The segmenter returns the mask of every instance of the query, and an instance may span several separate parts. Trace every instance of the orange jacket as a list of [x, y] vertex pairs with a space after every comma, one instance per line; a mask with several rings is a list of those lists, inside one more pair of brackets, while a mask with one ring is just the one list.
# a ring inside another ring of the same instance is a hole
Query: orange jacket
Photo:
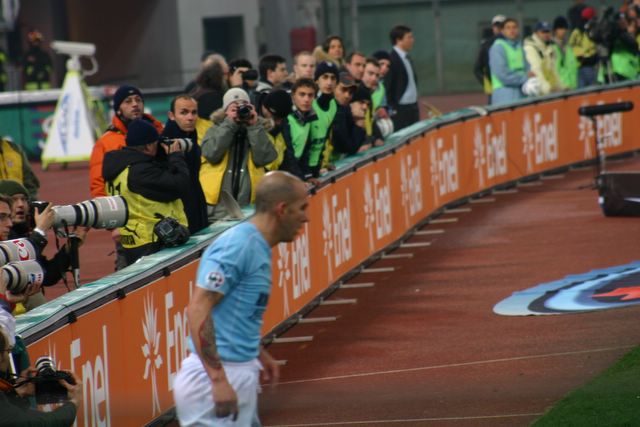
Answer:
[[[105, 153], [110, 151], [122, 149], [126, 144], [125, 139], [127, 131], [127, 127], [118, 116], [113, 116], [111, 124], [107, 130], [96, 142], [93, 148], [89, 163], [90, 171], [90, 189], [91, 197], [93, 198], [107, 195], [105, 191], [105, 185], [102, 173], [102, 166]], [[144, 119], [152, 123], [160, 134], [163, 130], [163, 124], [149, 114], [144, 114]]]

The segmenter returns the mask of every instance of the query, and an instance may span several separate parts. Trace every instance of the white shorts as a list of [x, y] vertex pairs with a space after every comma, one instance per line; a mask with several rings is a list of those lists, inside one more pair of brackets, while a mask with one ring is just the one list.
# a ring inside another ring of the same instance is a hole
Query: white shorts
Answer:
[[259, 391], [259, 374], [262, 366], [257, 359], [248, 362], [240, 363], [223, 362], [223, 366], [228, 380], [237, 395], [239, 413], [235, 422], [230, 418], [217, 418], [215, 414], [211, 382], [197, 354], [191, 353], [183, 362], [173, 384], [173, 392], [177, 417], [182, 427], [209, 426], [257, 427], [261, 426], [257, 413], [257, 395]]

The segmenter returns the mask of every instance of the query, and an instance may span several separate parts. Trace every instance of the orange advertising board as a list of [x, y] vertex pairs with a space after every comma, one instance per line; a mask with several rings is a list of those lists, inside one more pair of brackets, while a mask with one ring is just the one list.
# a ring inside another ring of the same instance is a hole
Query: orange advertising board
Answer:
[[[576, 114], [580, 106], [631, 100], [638, 103], [640, 88], [630, 87], [603, 92], [577, 95], [507, 109], [426, 129], [423, 135], [401, 143], [351, 173], [339, 177], [310, 197], [309, 222], [297, 240], [273, 248], [272, 293], [265, 316], [263, 332], [268, 333], [373, 254], [395, 242], [413, 226], [446, 204], [480, 191], [530, 175], [595, 157], [594, 134], [599, 134], [607, 154], [619, 153], [640, 148], [634, 125], [640, 118], [640, 110], [599, 117], [594, 131], [591, 121]], [[60, 368], [74, 371], [83, 380], [84, 402], [78, 416], [78, 426], [106, 425], [131, 426], [145, 424], [173, 406], [172, 391], [173, 379], [187, 350], [186, 342], [188, 334], [186, 308], [194, 283], [197, 265], [196, 260], [166, 277], [147, 284], [122, 298], [110, 301], [28, 346], [32, 359], [45, 353], [54, 356]]]

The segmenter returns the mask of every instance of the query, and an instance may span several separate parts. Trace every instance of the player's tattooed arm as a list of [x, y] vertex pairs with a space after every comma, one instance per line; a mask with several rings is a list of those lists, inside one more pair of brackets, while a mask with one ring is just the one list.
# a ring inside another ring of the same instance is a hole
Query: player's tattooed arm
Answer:
[[223, 298], [223, 294], [209, 291], [200, 287], [196, 286], [187, 310], [190, 332], [196, 351], [204, 365], [206, 370], [213, 381], [225, 376], [222, 367], [222, 363], [217, 348], [215, 338], [215, 328], [212, 316], [212, 309]]
[[215, 339], [215, 329], [212, 316], [211, 315], [211, 310], [205, 318], [200, 326], [199, 331], [198, 338], [200, 342], [200, 345], [202, 360], [212, 368], [217, 369], [223, 368], [217, 349]]

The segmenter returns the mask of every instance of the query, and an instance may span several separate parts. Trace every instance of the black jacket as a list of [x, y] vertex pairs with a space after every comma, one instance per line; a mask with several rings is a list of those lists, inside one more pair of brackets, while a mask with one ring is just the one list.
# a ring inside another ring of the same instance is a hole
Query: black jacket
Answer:
[[50, 259], [46, 258], [42, 253], [47, 244], [47, 239], [36, 232], [31, 232], [26, 225], [19, 224], [15, 224], [10, 231], [9, 236], [9, 240], [24, 238], [28, 238], [37, 250], [37, 260], [43, 268], [44, 272], [44, 276], [42, 286], [51, 286], [57, 283], [62, 279], [63, 275], [69, 268], [71, 261], [66, 245], [62, 246], [54, 256]]
[[493, 35], [482, 40], [477, 58], [473, 69], [474, 75], [479, 83], [484, 86], [484, 78], [491, 80], [491, 76], [489, 64], [489, 50], [496, 38], [494, 35]]
[[[106, 181], [112, 181], [126, 168], [130, 166], [127, 185], [130, 190], [150, 200], [161, 202], [170, 202], [183, 197], [190, 185], [190, 177], [184, 154], [180, 152], [169, 154], [167, 161], [161, 161], [149, 155], [125, 146], [123, 149], [105, 153], [103, 165], [103, 176]], [[158, 146], [158, 150], [163, 149]]]
[[354, 155], [365, 142], [367, 136], [365, 129], [356, 125], [349, 106], [343, 106], [338, 104], [338, 108], [332, 126], [332, 136], [331, 140], [334, 152], [347, 155]]
[[67, 402], [51, 412], [42, 412], [30, 409], [27, 402], [16, 395], [15, 392], [1, 392], [0, 397], [0, 427], [9, 426], [17, 427], [15, 426], [34, 427], [39, 426], [62, 427], [72, 426], [76, 417], [76, 408], [73, 403]]
[[[402, 59], [395, 49], [391, 49], [390, 54], [391, 58], [389, 70], [384, 79], [385, 88], [386, 90], [387, 104], [393, 109], [397, 108], [399, 102], [407, 87], [409, 78]], [[413, 73], [416, 84], [417, 86], [417, 77], [414, 68]]]
[[182, 131], [174, 120], [167, 120], [162, 136], [169, 138], [188, 138], [192, 140], [193, 145], [191, 150], [185, 153], [185, 158], [190, 176], [190, 182], [186, 192], [182, 198], [184, 208], [188, 221], [190, 234], [193, 234], [208, 226], [206, 202], [199, 178], [199, 174], [201, 162], [201, 149], [197, 142], [197, 135], [196, 131], [189, 133]]

